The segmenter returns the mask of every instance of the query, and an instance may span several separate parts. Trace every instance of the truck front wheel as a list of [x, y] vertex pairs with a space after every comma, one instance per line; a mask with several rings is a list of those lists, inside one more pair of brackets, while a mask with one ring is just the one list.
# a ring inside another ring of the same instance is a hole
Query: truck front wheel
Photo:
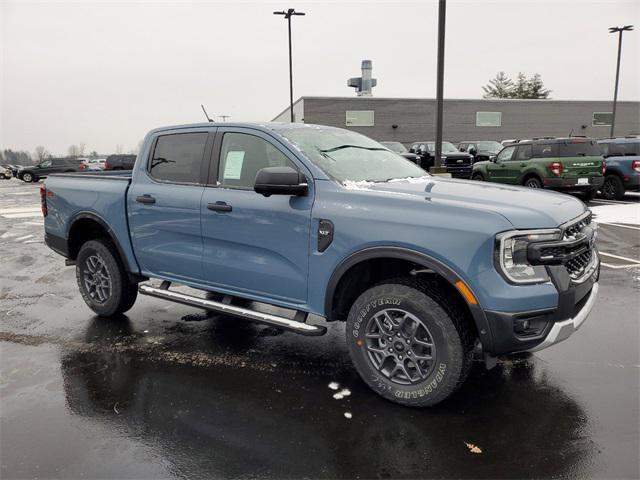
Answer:
[[76, 277], [80, 291], [85, 302], [99, 316], [108, 317], [123, 313], [130, 309], [135, 303], [137, 296], [137, 283], [130, 280], [114, 245], [111, 241], [103, 239], [89, 241], [83, 244], [77, 256], [76, 269]]
[[409, 279], [401, 279], [387, 281], [366, 291], [355, 301], [349, 313], [346, 328], [347, 345], [353, 362], [362, 379], [375, 391], [383, 397], [403, 405], [421, 407], [435, 405], [451, 395], [466, 379], [472, 363], [474, 334], [452, 301], [447, 301], [437, 290]]

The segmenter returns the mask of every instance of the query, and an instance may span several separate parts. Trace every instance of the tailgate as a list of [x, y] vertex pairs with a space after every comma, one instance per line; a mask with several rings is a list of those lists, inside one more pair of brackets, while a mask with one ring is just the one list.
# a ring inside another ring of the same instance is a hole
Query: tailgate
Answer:
[[592, 157], [587, 157], [566, 159], [562, 159], [563, 169], [564, 174], [563, 177], [568, 178], [602, 176], [602, 164], [603, 160], [602, 157], [590, 156]]

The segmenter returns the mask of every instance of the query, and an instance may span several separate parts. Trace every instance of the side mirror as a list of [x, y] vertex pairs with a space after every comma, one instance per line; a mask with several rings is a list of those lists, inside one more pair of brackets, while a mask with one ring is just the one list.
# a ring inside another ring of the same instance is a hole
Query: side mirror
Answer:
[[276, 195], [289, 195], [302, 196], [306, 195], [308, 188], [306, 177], [300, 172], [290, 167], [286, 166], [284, 167], [269, 167], [260, 169], [257, 174], [254, 186], [254, 191], [265, 196]]
[[476, 148], [472, 147], [468, 149], [468, 153], [474, 156], [475, 156], [477, 152]]

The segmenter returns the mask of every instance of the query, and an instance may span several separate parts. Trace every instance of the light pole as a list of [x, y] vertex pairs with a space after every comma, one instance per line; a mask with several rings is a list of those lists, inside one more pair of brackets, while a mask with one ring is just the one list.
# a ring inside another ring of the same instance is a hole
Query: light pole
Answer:
[[436, 94], [437, 100], [436, 129], [435, 159], [434, 167], [440, 167], [442, 163], [442, 147], [443, 125], [443, 93], [444, 71], [445, 30], [446, 16], [446, 0], [439, 0], [438, 35], [437, 70], [437, 90]]
[[621, 55], [622, 39], [622, 35], [624, 31], [629, 31], [633, 30], [633, 25], [627, 25], [622, 27], [609, 27], [609, 33], [618, 33], [619, 36], [618, 41], [618, 47], [617, 62], [614, 93], [613, 106], [611, 126], [610, 137], [614, 137], [617, 100], [619, 79], [620, 65]]
[[298, 16], [302, 16], [306, 14], [303, 12], [296, 12], [294, 8], [289, 8], [287, 11], [273, 12], [274, 15], [283, 15], [288, 22], [288, 31], [289, 53], [289, 69], [290, 91], [290, 114], [291, 122], [294, 122], [293, 103], [293, 94], [292, 71], [292, 52], [291, 29], [291, 17], [295, 15]]

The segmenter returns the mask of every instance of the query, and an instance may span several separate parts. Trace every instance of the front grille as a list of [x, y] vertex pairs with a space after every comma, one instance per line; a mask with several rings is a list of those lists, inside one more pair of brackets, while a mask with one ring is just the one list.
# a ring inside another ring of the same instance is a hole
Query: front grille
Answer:
[[589, 265], [591, 261], [592, 257], [592, 250], [588, 250], [569, 261], [564, 265], [570, 277], [574, 280], [580, 279]]
[[[589, 274], [592, 269], [590, 267], [594, 258], [593, 245], [590, 245], [588, 249], [565, 263], [564, 265], [571, 279], [575, 281], [581, 281], [586, 274]], [[568, 224], [563, 230], [563, 241], [573, 241], [580, 237], [582, 232], [587, 226], [591, 224], [592, 218], [592, 214], [590, 213], [576, 221]]]

